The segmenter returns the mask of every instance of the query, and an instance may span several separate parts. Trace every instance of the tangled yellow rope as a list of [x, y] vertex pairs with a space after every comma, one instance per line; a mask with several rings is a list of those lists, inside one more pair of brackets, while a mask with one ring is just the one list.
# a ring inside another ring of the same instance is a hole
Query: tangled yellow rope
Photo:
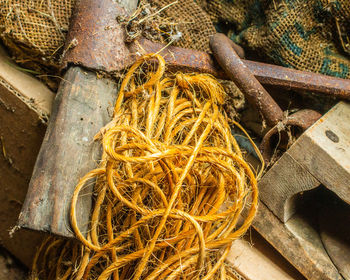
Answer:
[[[51, 252], [56, 245], [60, 248], [60, 253], [52, 267], [44, 272], [46, 279], [148, 279], [236, 279], [224, 262], [233, 241], [243, 235], [250, 225], [257, 210], [258, 196], [257, 181], [253, 172], [243, 158], [242, 153], [233, 136], [226, 118], [221, 108], [225, 94], [219, 83], [207, 74], [176, 74], [172, 78], [164, 77], [165, 63], [161, 55], [151, 54], [140, 58], [130, 69], [122, 83], [115, 107], [112, 121], [102, 129], [96, 137], [102, 141], [103, 153], [100, 167], [91, 171], [82, 178], [76, 187], [71, 204], [71, 224], [76, 235], [83, 245], [65, 244], [58, 240], [47, 243]], [[96, 197], [92, 213], [89, 233], [86, 238], [77, 225], [76, 206], [79, 194], [84, 187], [95, 182], [94, 193]], [[249, 212], [241, 225], [237, 227], [238, 219], [246, 206]], [[50, 254], [47, 249], [39, 252], [36, 259], [37, 264], [40, 253], [45, 260]], [[158, 68], [154, 71], [154, 60], [158, 60]], [[35, 265], [34, 272], [40, 271]]]

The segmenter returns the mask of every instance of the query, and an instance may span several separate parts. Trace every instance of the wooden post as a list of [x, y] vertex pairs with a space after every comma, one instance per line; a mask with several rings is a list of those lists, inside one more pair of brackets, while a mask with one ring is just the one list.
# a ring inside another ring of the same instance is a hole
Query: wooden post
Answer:
[[318, 232], [303, 214], [297, 213], [295, 205], [298, 194], [315, 188], [322, 184], [349, 205], [350, 200], [350, 103], [340, 102], [300, 136], [297, 140], [270, 169], [263, 177], [259, 183], [260, 196], [261, 200], [258, 213], [253, 224], [254, 228], [265, 238], [308, 279], [342, 279], [325, 249]]

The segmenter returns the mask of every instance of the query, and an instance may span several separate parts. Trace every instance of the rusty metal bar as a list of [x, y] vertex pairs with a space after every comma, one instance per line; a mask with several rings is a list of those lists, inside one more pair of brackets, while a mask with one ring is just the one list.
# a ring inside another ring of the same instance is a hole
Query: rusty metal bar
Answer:
[[262, 86], [239, 57], [232, 47], [229, 38], [222, 34], [214, 34], [210, 40], [210, 46], [218, 62], [230, 78], [244, 94], [250, 104], [259, 110], [268, 125], [273, 126], [283, 119], [283, 112], [276, 102], [272, 98], [266, 90]]
[[293, 90], [303, 90], [325, 94], [332, 97], [342, 99], [350, 100], [350, 80], [343, 79], [310, 72], [297, 70], [284, 67], [246, 60], [243, 60], [244, 63], [260, 82], [265, 85], [273, 85]]
[[[205, 52], [195, 50], [191, 49], [187, 49], [178, 47], [170, 46], [166, 48], [164, 44], [153, 42], [144, 38], [142, 38], [138, 41], [130, 44], [129, 49], [131, 53], [135, 54], [140, 53], [157, 53], [161, 54], [164, 58], [167, 64], [167, 71], [174, 72], [180, 71], [183, 72], [194, 72], [207, 73], [212, 75], [218, 78], [225, 78], [227, 77], [223, 71], [212, 56]], [[135, 55], [134, 61], [137, 57]]]
[[[310, 72], [297, 70], [274, 65], [246, 60], [241, 60], [261, 84], [266, 85], [278, 86], [293, 90], [304, 90], [324, 94], [328, 96], [345, 100], [350, 100], [350, 80], [343, 79]], [[132, 53], [136, 53], [141, 50], [147, 53], [153, 53], [160, 52], [164, 56], [170, 71], [202, 72], [211, 74], [217, 78], [228, 79], [228, 77], [222, 70], [213, 57], [213, 56], [204, 52], [176, 47], [171, 46], [165, 49], [163, 44], [155, 43], [143, 38], [137, 43], [132, 43], [129, 48]], [[231, 45], [241, 58], [243, 53], [239, 46], [230, 41]]]

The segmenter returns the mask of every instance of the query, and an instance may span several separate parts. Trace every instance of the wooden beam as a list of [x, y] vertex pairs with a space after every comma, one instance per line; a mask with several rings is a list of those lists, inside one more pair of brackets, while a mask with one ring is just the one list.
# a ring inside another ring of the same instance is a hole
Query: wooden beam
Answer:
[[309, 280], [343, 280], [337, 269], [332, 262], [323, 246], [320, 236], [310, 218], [304, 213], [297, 213], [285, 223], [282, 223], [269, 209], [262, 201], [259, 205], [258, 212], [253, 222], [253, 227], [285, 258], [302, 274]]
[[335, 106], [297, 139], [297, 140], [270, 169], [264, 176], [259, 183], [261, 203], [257, 217], [254, 223], [254, 227], [285, 257], [309, 279], [342, 279], [325, 250], [319, 235], [310, 223], [299, 213], [295, 213], [298, 196], [304, 192], [315, 188], [322, 184], [346, 203], [350, 204], [350, 128], [348, 124], [350, 120], [350, 103], [340, 102]]
[[350, 103], [344, 102], [340, 102], [336, 105], [303, 134], [292, 146], [287, 152], [301, 165], [311, 174], [327, 188], [339, 196], [339, 198], [350, 204], [350, 114]]
[[296, 201], [300, 192], [311, 190], [319, 186], [320, 182], [313, 177], [310, 173], [286, 152], [270, 169], [262, 178], [259, 183], [260, 198], [279, 219], [283, 222], [288, 221], [294, 214], [296, 210]]
[[317, 187], [322, 184], [337, 195], [348, 204], [350, 204], [350, 127], [348, 124], [350, 121], [350, 104], [344, 102], [340, 102], [299, 137], [296, 142], [292, 145], [264, 176], [259, 184], [260, 192], [260, 198], [269, 208], [282, 222], [286, 222], [295, 212], [295, 201], [299, 193], [310, 190]]
[[[109, 79], [101, 79], [93, 72], [84, 70], [79, 67], [73, 67], [68, 70], [59, 88], [53, 108], [47, 131], [36, 162], [28, 192], [19, 220], [19, 225], [31, 229], [45, 231], [67, 237], [73, 237], [69, 221], [70, 203], [74, 189], [80, 178], [97, 166], [101, 153], [100, 143], [94, 143], [93, 138], [104, 125], [109, 122], [113, 106], [117, 93], [117, 84]], [[91, 195], [83, 195], [91, 192], [91, 186], [86, 188], [79, 200], [77, 216], [78, 222], [83, 230], [87, 227], [89, 219], [91, 206]]]

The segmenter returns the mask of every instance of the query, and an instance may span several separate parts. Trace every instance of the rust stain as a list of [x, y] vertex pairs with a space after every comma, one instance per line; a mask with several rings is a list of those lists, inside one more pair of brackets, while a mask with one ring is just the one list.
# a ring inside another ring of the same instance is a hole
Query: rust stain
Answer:
[[230, 79], [235, 82], [235, 83], [245, 96], [250, 104], [254, 107], [259, 110], [268, 125], [273, 126], [283, 119], [283, 112], [276, 102], [272, 98], [266, 90], [262, 86], [258, 80], [254, 76], [252, 72], [246, 67], [233, 48], [230, 39], [223, 34], [217, 34], [211, 36], [210, 45], [215, 57]]
[[[291, 115], [285, 120], [283, 122], [283, 127], [295, 127], [300, 128], [303, 132], [312, 126], [315, 122], [321, 118], [321, 114], [313, 110], [308, 109], [304, 109], [297, 112]], [[270, 162], [272, 157], [274, 148], [272, 141], [280, 132], [279, 127], [275, 126], [269, 130], [264, 136], [260, 145], [260, 149], [263, 157], [266, 163]], [[298, 136], [297, 134], [293, 136]]]

